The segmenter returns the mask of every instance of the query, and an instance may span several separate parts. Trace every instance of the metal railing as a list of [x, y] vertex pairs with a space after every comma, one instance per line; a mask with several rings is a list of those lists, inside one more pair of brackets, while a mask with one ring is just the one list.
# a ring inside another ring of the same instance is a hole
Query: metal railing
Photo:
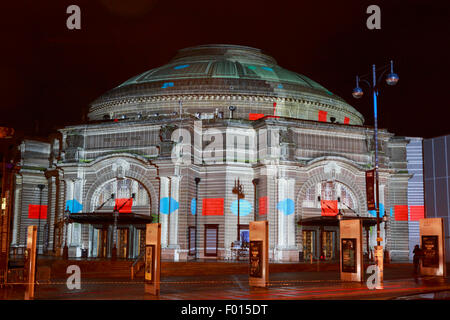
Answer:
[[144, 255], [145, 251], [143, 249], [140, 254], [136, 257], [131, 266], [131, 280], [133, 280], [135, 276], [140, 270], [142, 268], [143, 264], [137, 264], [142, 260], [143, 260]]

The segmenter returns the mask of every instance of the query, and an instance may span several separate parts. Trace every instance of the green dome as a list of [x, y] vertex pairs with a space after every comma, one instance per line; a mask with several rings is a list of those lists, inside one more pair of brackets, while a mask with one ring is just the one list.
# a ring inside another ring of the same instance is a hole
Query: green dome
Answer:
[[137, 84], [161, 81], [168, 81], [184, 79], [221, 78], [255, 80], [260, 80], [273, 82], [281, 84], [286, 83], [296, 84], [308, 88], [315, 89], [329, 96], [334, 96], [331, 92], [316, 82], [303, 75], [287, 70], [277, 65], [276, 60], [265, 54], [259, 49], [242, 46], [220, 45], [206, 45], [180, 50], [177, 56], [164, 66], [152, 69], [130, 79], [119, 86], [121, 87], [133, 84]]
[[107, 116], [132, 118], [137, 114], [140, 118], [145, 115], [168, 115], [178, 111], [178, 101], [183, 101], [183, 112], [193, 114], [200, 112], [210, 113], [215, 110], [226, 112], [231, 104], [237, 107], [236, 117], [247, 119], [251, 113], [270, 115], [274, 113], [272, 104], [277, 103], [277, 115], [286, 117], [318, 121], [318, 113], [325, 110], [330, 121], [334, 117], [337, 122], [361, 125], [364, 121], [362, 115], [343, 100], [316, 82], [301, 74], [287, 70], [279, 66], [274, 58], [266, 54], [259, 49], [244, 46], [220, 45], [205, 45], [182, 49], [168, 64], [149, 70], [130, 79], [103, 95], [91, 104], [89, 119], [101, 119]]

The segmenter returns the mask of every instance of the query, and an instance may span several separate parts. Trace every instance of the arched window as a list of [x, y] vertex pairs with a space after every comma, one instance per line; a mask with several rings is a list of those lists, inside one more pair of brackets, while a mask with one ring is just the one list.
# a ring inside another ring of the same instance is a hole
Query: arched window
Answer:
[[340, 209], [347, 210], [351, 209], [357, 212], [357, 205], [356, 198], [353, 192], [349, 187], [344, 184], [334, 181], [330, 180], [320, 182], [312, 186], [306, 190], [305, 198], [302, 205], [307, 208], [321, 208], [320, 200], [339, 200], [338, 206]]
[[97, 199], [95, 202], [95, 207], [97, 208], [106, 201], [107, 201], [103, 207], [104, 210], [113, 210], [116, 201], [111, 199], [111, 195], [114, 193], [115, 199], [127, 199], [131, 198], [133, 193], [135, 194], [135, 198], [133, 200], [133, 207], [148, 207], [150, 204], [150, 200], [147, 191], [142, 184], [137, 181], [132, 179], [125, 178], [123, 179], [118, 179], [110, 181], [101, 186], [97, 192]]

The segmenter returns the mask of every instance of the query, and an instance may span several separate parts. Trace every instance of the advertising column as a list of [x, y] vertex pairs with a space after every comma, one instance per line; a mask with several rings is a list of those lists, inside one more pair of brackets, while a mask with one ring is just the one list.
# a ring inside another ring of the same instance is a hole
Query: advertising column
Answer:
[[160, 269], [161, 265], [160, 261], [161, 251], [161, 223], [153, 223], [151, 224], [147, 224], [146, 229], [146, 235], [145, 258], [145, 292], [154, 295], [159, 295], [160, 287]]
[[249, 227], [249, 238], [250, 242], [249, 249], [249, 285], [255, 287], [267, 287], [269, 278], [268, 249], [268, 220], [260, 221], [250, 222]]
[[423, 275], [446, 276], [445, 250], [444, 243], [444, 231], [443, 218], [426, 218], [424, 219], [420, 219], [419, 223], [420, 229], [420, 237], [422, 253], [422, 260], [420, 268], [420, 273]]
[[37, 226], [29, 226], [27, 234], [27, 248], [25, 254], [25, 274], [26, 272], [25, 280], [27, 284], [25, 294], [25, 300], [34, 299], [35, 280], [36, 266], [36, 248], [37, 230]]
[[362, 234], [362, 221], [359, 219], [353, 219], [349, 220], [340, 220], [340, 249], [341, 255], [340, 259], [341, 281], [352, 281], [359, 282], [363, 281], [363, 275]]

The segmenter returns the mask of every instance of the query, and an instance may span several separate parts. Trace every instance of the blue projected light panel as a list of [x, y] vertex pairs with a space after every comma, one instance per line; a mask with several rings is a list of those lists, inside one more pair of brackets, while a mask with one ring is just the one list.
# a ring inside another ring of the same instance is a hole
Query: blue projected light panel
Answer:
[[183, 65], [175, 66], [173, 69], [177, 70], [182, 69], [189, 67], [189, 64], [185, 64]]
[[[380, 217], [383, 217], [384, 215], [384, 209], [385, 211], [384, 205], [383, 203], [379, 203], [380, 211], [379, 209]], [[375, 217], [376, 217], [376, 210], [368, 210], [369, 214]], [[391, 209], [391, 217], [392, 215], [392, 207]]]
[[279, 202], [277, 206], [277, 209], [286, 215], [289, 215], [295, 212], [295, 204], [293, 200], [288, 198]]
[[160, 212], [164, 214], [168, 214], [173, 212], [177, 210], [179, 207], [179, 203], [174, 198], [170, 198], [170, 213], [169, 210], [169, 198], [167, 197], [163, 198], [161, 198], [160, 203]]
[[194, 198], [192, 198], [191, 203], [191, 214], [194, 215], [195, 215], [196, 211], [196, 199]]
[[67, 210], [71, 213], [77, 213], [82, 211], [83, 207], [84, 206], [75, 199], [73, 200], [67, 200], [66, 202], [66, 206], [65, 210], [67, 211]]
[[163, 88], [173, 87], [174, 85], [174, 83], [172, 82], [165, 82], [162, 87]]
[[268, 71], [272, 71], [273, 73], [273, 69], [269, 67], [261, 67], [262, 69]]
[[[239, 204], [239, 212], [240, 216], [245, 216], [251, 213], [252, 209], [252, 206], [250, 202], [246, 200], [240, 199]], [[238, 205], [237, 207], [238, 200], [234, 200], [236, 201], [233, 201], [230, 207], [231, 212], [235, 215], [239, 214], [238, 213]]]

